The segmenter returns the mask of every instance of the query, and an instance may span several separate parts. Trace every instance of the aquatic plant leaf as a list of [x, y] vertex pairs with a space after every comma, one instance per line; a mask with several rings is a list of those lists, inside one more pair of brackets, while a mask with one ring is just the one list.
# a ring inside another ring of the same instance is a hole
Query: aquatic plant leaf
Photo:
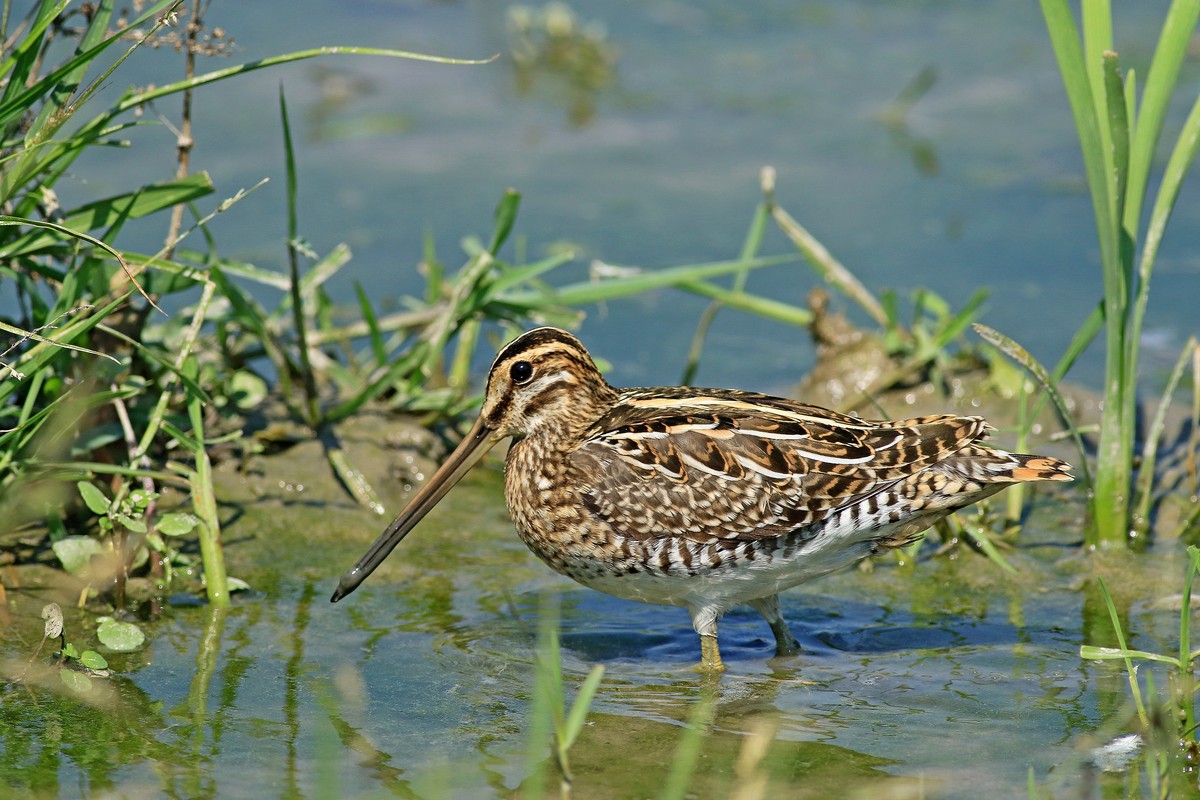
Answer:
[[86, 675], [71, 669], [60, 669], [59, 674], [60, 678], [65, 686], [74, 693], [80, 694], [84, 694], [90, 691], [92, 687], [91, 679]]
[[111, 503], [107, 496], [98, 488], [89, 482], [85, 481], [81, 481], [77, 483], [77, 487], [84, 502], [91, 511], [96, 514], [101, 515], [107, 514]]
[[144, 522], [129, 515], [121, 514], [115, 518], [122, 526], [131, 531], [137, 533], [147, 533], [147, 527]]
[[200, 521], [194, 514], [177, 512], [165, 514], [156, 522], [156, 531], [165, 536], [183, 536], [191, 532]]
[[85, 536], [69, 536], [52, 544], [52, 549], [66, 571], [75, 575], [81, 575], [88, 567], [92, 557], [103, 552], [103, 546], [95, 539]]
[[227, 589], [230, 593], [240, 591], [249, 591], [251, 588], [247, 582], [241, 579], [231, 576], [227, 576], [226, 579]]
[[145, 643], [145, 635], [139, 627], [132, 623], [120, 622], [111, 618], [103, 617], [97, 629], [97, 636], [103, 645], [114, 651], [121, 652], [128, 652], [136, 650]]
[[85, 650], [79, 657], [79, 662], [84, 666], [93, 670], [102, 670], [108, 668], [108, 663], [102, 655], [93, 650]]
[[254, 373], [247, 370], [239, 370], [232, 375], [230, 383], [230, 393], [234, 403], [239, 409], [254, 409], [265, 401], [269, 392], [269, 388], [264, 380]]
[[51, 639], [57, 639], [62, 636], [63, 626], [63, 615], [60, 607], [55, 603], [50, 603], [43, 607], [41, 615], [45, 622], [44, 631], [44, 637]]

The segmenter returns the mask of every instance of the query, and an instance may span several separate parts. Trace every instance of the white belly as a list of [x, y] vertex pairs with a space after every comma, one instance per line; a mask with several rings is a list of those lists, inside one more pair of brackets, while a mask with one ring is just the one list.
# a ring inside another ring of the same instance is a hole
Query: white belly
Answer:
[[849, 566], [871, 554], [871, 543], [864, 541], [851, 543], [830, 541], [832, 537], [820, 536], [797, 546], [785, 546], [771, 556], [759, 556], [753, 559], [739, 559], [693, 574], [673, 574], [650, 570], [624, 574], [606, 573], [571, 576], [586, 586], [621, 598], [654, 604], [688, 607], [715, 607], [725, 610], [787, 589]]

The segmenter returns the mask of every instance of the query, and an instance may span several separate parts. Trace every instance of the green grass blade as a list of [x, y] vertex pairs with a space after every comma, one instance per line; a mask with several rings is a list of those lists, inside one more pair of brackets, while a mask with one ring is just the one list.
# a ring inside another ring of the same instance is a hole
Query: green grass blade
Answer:
[[[209, 264], [227, 275], [241, 278], [271, 288], [284, 292], [288, 291], [290, 284], [286, 274], [271, 270], [258, 267], [249, 263], [219, 258]], [[176, 250], [175, 257], [177, 261], [184, 258], [190, 259], [203, 260], [202, 256], [191, 251]], [[126, 254], [131, 261], [135, 258], [150, 258], [133, 254]]]
[[1055, 380], [1033, 356], [1014, 340], [981, 323], [975, 323], [971, 326], [986, 341], [999, 349], [1027, 370], [1044, 390], [1056, 409], [1064, 428], [1070, 432], [1079, 453], [1079, 466], [1086, 486], [1092, 486], [1092, 477], [1088, 465], [1087, 452], [1077, 427], [1072, 420], [1069, 408], [1057, 388]]
[[[67, 212], [59, 223], [62, 227], [77, 231], [94, 231], [115, 224], [118, 220], [140, 218], [177, 204], [191, 201], [212, 193], [215, 189], [206, 173], [198, 173], [180, 180], [143, 186], [136, 191], [91, 202]], [[56, 231], [40, 229], [7, 241], [0, 249], [0, 258], [36, 254], [41, 250], [61, 243], [61, 237], [53, 235]]]
[[466, 394], [469, 390], [470, 370], [481, 327], [481, 319], [473, 318], [467, 320], [460, 326], [454, 354], [446, 376], [448, 387], [460, 395]]
[[478, 65], [490, 63], [495, 57], [487, 59], [456, 59], [393, 49], [349, 46], [326, 46], [274, 56], [210, 72], [188, 79], [128, 94], [114, 108], [115, 114], [127, 111], [162, 97], [258, 70], [314, 58], [335, 55], [354, 55], [387, 57], [456, 65]]
[[574, 253], [560, 253], [537, 262], [517, 267], [508, 267], [490, 283], [489, 288], [492, 293], [501, 294], [522, 284], [532, 282], [541, 275], [570, 261], [574, 258]]
[[318, 433], [321, 440], [327, 461], [338, 480], [352, 497], [361, 505], [381, 515], [385, 512], [384, 505], [362, 471], [352, 465], [347, 457], [346, 453], [329, 425], [322, 425]]
[[[12, 464], [22, 450], [34, 439], [45, 424], [51, 421], [60, 407], [75, 399], [75, 387], [70, 387], [50, 401], [38, 406], [39, 395], [47, 373], [43, 372], [33, 374], [21, 415], [14, 426], [0, 433], [0, 476], [9, 476], [14, 474]], [[95, 395], [89, 395], [83, 403], [90, 409], [111, 401], [114, 393], [102, 393], [106, 396], [102, 400], [98, 400]], [[38, 460], [39, 467], [46, 462]]]
[[94, 462], [78, 460], [65, 462], [38, 460], [33, 471], [38, 475], [64, 480], [77, 480], [91, 477], [95, 474], [116, 475], [137, 479], [148, 478], [164, 484], [185, 488], [189, 485], [186, 478], [171, 471], [142, 469], [106, 462]]
[[1178, 668], [1181, 663], [1178, 658], [1141, 650], [1131, 650], [1124, 647], [1115, 648], [1081, 645], [1080, 650], [1080, 657], [1090, 660], [1125, 660], [1128, 664], [1132, 658], [1166, 664]]
[[[1062, 380], [1079, 357], [1088, 347], [1102, 328], [1104, 320], [1104, 304], [1101, 300], [1093, 309], [1074, 335], [1066, 350], [1050, 374], [1056, 383]], [[1042, 392], [1038, 397], [1032, 410], [1027, 416], [1020, 432], [1021, 437], [1027, 436], [1038, 419], [1050, 396]]]
[[[219, 289], [222, 297], [230, 303], [238, 323], [258, 339], [276, 371], [280, 385], [280, 395], [291, 409], [294, 401], [292, 379], [297, 370], [290, 355], [267, 325], [267, 313], [248, 293], [244, 292], [227, 277], [219, 266], [214, 265], [208, 272], [212, 281]], [[293, 409], [298, 417], [302, 417], [302, 412], [297, 409]]]
[[4, 215], [0, 215], [0, 226], [26, 226], [51, 230], [67, 237], [72, 237], [88, 243], [103, 250], [112, 256], [122, 268], [129, 281], [150, 305], [161, 313], [165, 314], [147, 294], [136, 280], [128, 264], [120, 252], [105, 242], [88, 234], [68, 228], [62, 225], [46, 221]]
[[[1108, 155], [1111, 151], [1101, 130], [1109, 117], [1096, 114], [1098, 106], [1073, 17], [1067, 0], [1041, 0], [1041, 6], [1075, 122], [1092, 197], [1103, 260], [1107, 272], [1109, 265], [1116, 263], [1116, 199], [1112, 192], [1112, 180], [1108, 166]], [[1102, 88], [1101, 63], [1095, 63], [1096, 89]], [[1106, 298], [1110, 295], [1106, 276]]]
[[882, 305], [857, 277], [828, 251], [822, 243], [774, 201], [773, 192], [768, 192], [767, 199], [772, 217], [783, 232], [824, 279], [857, 303], [882, 327], [887, 326], [887, 315]]
[[[1117, 215], [1121, 217], [1125, 200], [1129, 161], [1130, 134], [1128, 117], [1125, 102], [1125, 89], [1120, 73], [1119, 59], [1116, 53], [1104, 52], [1102, 59], [1103, 81], [1108, 117], [1108, 125], [1104, 127], [1109, 135], [1113, 166], [1114, 196], [1118, 204]], [[1136, 226], [1126, 229], [1130, 237], [1136, 237]]]
[[[1130, 143], [1130, 152], [1129, 157], [1132, 161], [1133, 153], [1133, 138], [1136, 134], [1138, 86], [1137, 81], [1137, 71], [1133, 68], [1129, 68], [1126, 72], [1124, 78], [1124, 104], [1126, 110]], [[1129, 184], [1127, 178], [1126, 191], [1126, 200], [1129, 201]]]
[[1144, 240], [1138, 271], [1138, 287], [1130, 326], [1131, 334], [1131, 347], [1135, 345], [1139, 337], [1148, 300], [1150, 282], [1158, 250], [1167, 225], [1170, 219], [1183, 182], [1195, 160], [1200, 142], [1200, 97], [1198, 97], [1188, 115], [1166, 165], [1151, 212]]
[[[44, 104], [39, 114], [24, 133], [24, 147], [15, 161], [0, 177], [0, 200], [6, 201], [51, 163], [62, 159], [61, 149], [78, 151], [73, 144], [51, 147], [43, 154], [42, 147], [105, 82], [112, 73], [165, 22], [161, 17], [145, 35], [137, 40], [84, 90], [73, 98], [53, 98]], [[129, 30], [154, 16], [157, 10], [179, 0], [162, 0], [131, 23], [88, 51], [79, 53], [49, 74], [13, 96], [6, 94], [0, 101], [0, 128], [22, 119], [41, 97], [60, 89], [60, 83], [94, 60], [106, 48], [128, 34]], [[97, 127], [103, 128], [111, 117], [111, 112], [84, 126], [72, 136], [72, 140], [92, 138]]]
[[[1120, 651], [1141, 653], [1145, 651], [1129, 651], [1116, 606], [1103, 579], [1098, 577], [1098, 583], [1101, 590]], [[1148, 715], [1142, 698], [1139, 684], [1137, 678], [1137, 672], [1132, 663], [1131, 656], [1125, 656], [1124, 660], [1128, 682], [1142, 723], [1148, 725]], [[1153, 660], [1166, 657], [1147, 652], [1146, 656]]]
[[[1180, 669], [1178, 676], [1180, 695], [1186, 699], [1194, 696], [1194, 681], [1192, 669], [1190, 647], [1190, 627], [1192, 611], [1191, 600], [1193, 592], [1193, 582], [1200, 570], [1200, 549], [1193, 545], [1188, 547], [1189, 566], [1187, 572], [1181, 606], [1179, 655]], [[1182, 707], [1184, 716], [1183, 729], [1189, 733], [1195, 730], [1195, 711], [1193, 702], [1183, 702]]]
[[[56, 18], [68, 5], [69, 0], [43, 0], [38, 6], [28, 29], [16, 43], [9, 56], [0, 63], [0, 75], [5, 77], [4, 93], [0, 98], [0, 102], [7, 102], [9, 98], [25, 88], [43, 44], [46, 31]], [[0, 117], [0, 126], [7, 122]]]
[[[349, 246], [344, 243], [340, 243], [331, 250], [328, 254], [321, 258], [304, 272], [299, 281], [300, 293], [307, 315], [314, 306], [318, 290], [352, 260], [352, 252]], [[291, 308], [290, 296], [286, 307]]]
[[963, 523], [962, 530], [988, 559], [1010, 574], [1017, 575], [1017, 570], [1007, 561], [988, 535], [982, 526], [973, 526]]
[[1200, 347], [1197, 338], [1194, 336], [1189, 338], [1175, 364], [1169, 378], [1152, 421], [1148, 428], [1143, 448], [1137, 483], [1135, 511], [1133, 521], [1136, 529], [1145, 532], [1149, 527], [1158, 448], [1165, 426], [1167, 413], [1171, 405], [1174, 393], [1187, 367]]
[[[762, 244], [770, 218], [770, 207], [765, 201], [757, 204], [739, 254], [741, 260], [748, 260], [757, 256], [761, 249]], [[743, 288], [745, 279], [739, 275], [735, 280], [741, 282], [734, 284], [736, 288]]]
[[293, 318], [296, 333], [299, 370], [304, 390], [304, 403], [300, 406], [304, 422], [314, 429], [319, 426], [321, 417], [319, 408], [315, 374], [310, 360], [305, 308], [303, 302], [299, 262], [297, 203], [298, 184], [294, 150], [284, 90], [281, 84], [279, 91], [279, 102], [285, 155], [287, 226], [287, 246], [289, 270], [289, 287]]
[[[12, 347], [18, 346], [26, 340], [40, 342], [60, 348], [79, 352], [98, 357], [103, 357], [115, 363], [121, 363], [114, 356], [84, 347], [43, 337], [35, 332], [27, 331], [0, 321], [0, 330], [18, 337], [18, 341]], [[86, 305], [79, 310], [85, 310], [91, 307]]]
[[[109, 24], [112, 18], [114, 4], [113, 0], [103, 0], [94, 6], [89, 25], [81, 38], [76, 53], [91, 51], [103, 42], [109, 29]], [[74, 91], [85, 75], [88, 64], [84, 63], [79, 65], [75, 71], [65, 74], [61, 82], [68, 91]]]
[[[723, 307], [724, 292], [703, 310], [693, 335], [680, 381], [681, 385], [691, 385], [698, 367], [704, 343], [709, 329], [718, 312]], [[758, 204], [739, 255], [740, 260], [748, 260], [755, 257], [759, 252], [770, 216], [768, 204], [764, 201]], [[731, 294], [742, 294], [749, 276], [748, 271], [742, 271], [734, 274]]]
[[[1104, 327], [1104, 301], [1100, 300], [1073, 336], [1068, 346], [1050, 374], [1055, 385], [1064, 378], [1071, 368]], [[1037, 399], [1023, 429], [1023, 435], [1027, 435], [1039, 418], [1046, 403], [1051, 396], [1047, 393], [1041, 393]], [[1087, 470], [1086, 461], [1082, 461], [1083, 469]], [[1086, 479], [1085, 484], [1091, 484]]]
[[370, 345], [376, 365], [384, 365], [387, 360], [387, 354], [382, 333], [376, 315], [368, 297], [360, 282], [355, 281], [354, 285], [359, 305], [360, 313], [368, 329]]
[[716, 708], [717, 698], [710, 694], [704, 693], [695, 703], [689, 716], [687, 724], [679, 738], [675, 754], [667, 774], [662, 792], [659, 796], [660, 800], [683, 800], [687, 795], [700, 754], [701, 747], [711, 725]]
[[1051, 374], [1055, 381], [1061, 381], [1070, 369], [1091, 343], [1102, 328], [1104, 321], [1104, 305], [1101, 300], [1093, 309], [1073, 337], [1066, 350]]
[[495, 211], [493, 236], [487, 250], [492, 256], [496, 256], [499, 250], [508, 238], [515, 222], [520, 205], [521, 197], [520, 193], [511, 188], [506, 190]]
[[[1081, 0], [1081, 10], [1084, 56], [1086, 60], [1086, 68], [1093, 94], [1098, 98], [1104, 94], [1104, 67], [1101, 60], [1102, 54], [1113, 49], [1113, 36], [1110, 0]], [[1103, 112], [1103, 106], [1097, 105], [1097, 114]]]
[[206, 597], [212, 606], [229, 605], [229, 592], [219, 525], [218, 507], [212, 482], [212, 469], [208, 453], [201, 449], [195, 455], [196, 471], [189, 476], [194, 510], [203, 523], [197, 527], [205, 582]]
[[808, 309], [735, 289], [727, 289], [702, 281], [679, 283], [678, 289], [714, 299], [725, 307], [749, 313], [786, 324], [802, 327], [811, 323], [814, 315]]
[[[216, 283], [209, 281], [203, 285], [201, 296], [195, 306], [191, 322], [177, 347], [173, 373], [190, 375], [192, 381], [185, 385], [189, 406], [194, 403], [198, 409], [207, 403], [207, 396], [202, 392], [191, 391], [188, 387], [196, 384], [195, 376], [199, 370], [194, 366], [195, 358], [194, 353], [216, 289]], [[166, 417], [169, 403], [174, 390], [173, 380], [164, 385], [156, 403], [149, 415], [137, 447], [132, 456], [140, 457], [149, 452], [150, 447]], [[199, 418], [193, 418], [193, 427], [199, 444], [198, 450], [203, 452], [203, 429]], [[205, 486], [211, 491], [211, 480], [201, 476]], [[219, 527], [213, 535], [219, 536]], [[198, 465], [197, 471], [204, 471]]]
[[549, 300], [563, 305], [576, 306], [612, 300], [658, 289], [677, 286], [681, 284], [737, 272], [743, 269], [756, 269], [795, 261], [795, 257], [789, 255], [757, 258], [749, 261], [735, 260], [642, 271], [635, 268], [620, 267], [625, 274], [620, 277], [605, 278], [597, 281], [585, 281], [550, 290], [549, 296], [544, 292], [523, 291], [502, 295], [500, 299], [516, 307], [539, 308]]
[[930, 356], [945, 350], [952, 342], [961, 336], [974, 319], [991, 293], [986, 289], [978, 289], [972, 295], [964, 306], [941, 327], [933, 339], [929, 348]]
[[592, 668], [580, 687], [565, 723], [563, 734], [563, 745], [567, 748], [571, 747], [581, 731], [604, 673], [604, 667], [601, 663]]
[[394, 359], [385, 371], [372, 380], [357, 393], [324, 414], [325, 421], [336, 422], [346, 418], [393, 386], [398, 381], [418, 373], [420, 364], [424, 361], [429, 348], [426, 342], [420, 342], [398, 358]]
[[[45, 341], [40, 341], [28, 349], [20, 360], [12, 367], [0, 366], [0, 376], [11, 370], [15, 372], [27, 371], [31, 373], [43, 368], [55, 357], [61, 353], [60, 344], [67, 343], [89, 331], [97, 325], [117, 307], [128, 300], [129, 293], [125, 293], [99, 308], [89, 307], [87, 315], [75, 319], [44, 337]], [[0, 407], [4, 404], [18, 386], [17, 380], [0, 380]]]
[[[1194, 497], [1200, 490], [1200, 466], [1197, 462], [1200, 457], [1200, 348], [1193, 350], [1192, 373], [1192, 405], [1190, 423], [1191, 432], [1185, 465], [1191, 480], [1191, 493]], [[1192, 517], [1200, 516], [1200, 504], [1197, 505]]]
[[[1120, 277], [1112, 274], [1112, 269], [1118, 263], [1116, 221], [1116, 198], [1113, 194], [1107, 155], [1111, 152], [1102, 134], [1102, 120], [1107, 123], [1107, 115], [1098, 116], [1080, 39], [1067, 0], [1041, 0], [1041, 5], [1075, 123], [1092, 198], [1105, 274], [1105, 298], [1113, 304], [1125, 295], [1119, 286], [1109, 286]], [[1120, 314], [1109, 313], [1109, 326], [1118, 324]], [[1095, 69], [1099, 70], [1103, 64], [1097, 63]]]
[[1126, 227], [1134, 228], [1140, 220], [1143, 200], [1169, 103], [1176, 87], [1181, 66], [1187, 55], [1188, 47], [1200, 16], [1200, 0], [1174, 0], [1167, 13], [1144, 85], [1141, 103], [1137, 113], [1131, 149], [1127, 197], [1125, 212]]
[[169, 361], [164, 356], [165, 351], [160, 351], [147, 346], [120, 330], [104, 324], [98, 324], [97, 329], [112, 337], [121, 341], [138, 352], [141, 356], [161, 369], [174, 375], [186, 388], [189, 393], [199, 396], [203, 402], [212, 404], [213, 400], [199, 383], [185, 371]]

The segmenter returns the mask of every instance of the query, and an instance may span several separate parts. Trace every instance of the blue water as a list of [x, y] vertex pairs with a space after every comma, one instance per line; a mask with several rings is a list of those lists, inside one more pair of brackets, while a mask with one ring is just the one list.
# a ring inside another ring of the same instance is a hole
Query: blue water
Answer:
[[[433, 232], [441, 258], [451, 269], [461, 263], [460, 238], [490, 232], [492, 210], [507, 186], [525, 197], [516, 232], [531, 258], [562, 244], [574, 245], [579, 259], [552, 281], [578, 280], [592, 260], [651, 269], [736, 256], [757, 200], [760, 167], [777, 168], [779, 202], [875, 291], [931, 287], [958, 307], [980, 286], [992, 292], [983, 319], [1053, 362], [1100, 295], [1096, 237], [1072, 123], [1038, 7], [1031, 3], [757, 3], [744, 8], [726, 3], [618, 2], [580, 6], [580, 21], [602, 25], [617, 53], [615, 85], [596, 93], [593, 121], [583, 127], [570, 124], [559, 84], [542, 76], [531, 93], [519, 94], [507, 52], [506, 3], [271, 1], [213, 6], [208, 22], [225, 27], [237, 45], [231, 57], [201, 61], [201, 70], [326, 44], [356, 44], [462, 57], [502, 56], [486, 66], [447, 66], [375, 58], [335, 57], [259, 72], [207, 87], [197, 95], [193, 168], [209, 170], [222, 198], [269, 176], [270, 184], [211, 224], [224, 253], [277, 269], [284, 267], [284, 188], [278, 93], [285, 89], [298, 145], [301, 232], [320, 254], [347, 241], [355, 258], [330, 286], [335, 297], [350, 302], [356, 280], [383, 306], [422, 288], [415, 269], [425, 232]], [[673, 291], [588, 309], [584, 341], [612, 364], [616, 383], [671, 383], [678, 379], [703, 299]], [[697, 380], [705, 384], [784, 390], [813, 361], [806, 333], [732, 311], [717, 317]], [[1192, 298], [1200, 287], [1200, 228], [1193, 223], [1199, 196], [1193, 181], [1186, 186], [1160, 257], [1148, 319], [1147, 380], [1152, 384], [1197, 327]], [[135, 134], [154, 147], [103, 151], [78, 165], [79, 192], [94, 196], [129, 185], [131, 176], [165, 179], [174, 171], [173, 134], [159, 126]], [[1124, 62], [1143, 72], [1166, 2], [1118, 8], [1118, 44]], [[801, 305], [817, 278], [793, 264], [754, 274], [749, 290]], [[124, 80], [174, 81], [182, 69], [174, 52], [138, 53]], [[897, 128], [883, 125], [879, 114], [924, 70], [936, 78]], [[1195, 93], [1200, 72], [1192, 61], [1185, 66], [1177, 120]], [[1081, 363], [1075, 377], [1097, 386], [1102, 359], [1098, 346]], [[792, 253], [791, 244], [772, 231], [762, 251]], [[321, 86], [350, 86], [344, 104], [330, 103]], [[145, 246], [163, 233], [130, 231], [129, 246]], [[153, 110], [177, 116], [177, 97]]]

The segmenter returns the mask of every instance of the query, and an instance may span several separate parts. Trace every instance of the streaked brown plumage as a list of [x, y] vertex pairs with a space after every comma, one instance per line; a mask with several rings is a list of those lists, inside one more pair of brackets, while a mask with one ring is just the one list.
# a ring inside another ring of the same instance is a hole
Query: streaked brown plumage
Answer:
[[353, 591], [457, 481], [498, 441], [513, 437], [506, 463], [506, 499], [518, 532], [529, 548], [553, 569], [585, 585], [624, 598], [688, 608], [702, 644], [702, 669], [723, 670], [716, 639], [717, 619], [731, 607], [748, 603], [764, 616], [775, 635], [778, 654], [798, 648], [779, 612], [778, 592], [853, 563], [872, 553], [910, 543], [943, 516], [1020, 481], [1072, 481], [1067, 464], [1050, 457], [1011, 454], [979, 444], [991, 430], [983, 418], [942, 415], [899, 421], [866, 421], [790, 400], [741, 391], [684, 388], [613, 388], [606, 382], [579, 340], [556, 328], [540, 328], [523, 334], [501, 350], [490, 371], [480, 418], [454, 453], [339, 583], [333, 602]]

